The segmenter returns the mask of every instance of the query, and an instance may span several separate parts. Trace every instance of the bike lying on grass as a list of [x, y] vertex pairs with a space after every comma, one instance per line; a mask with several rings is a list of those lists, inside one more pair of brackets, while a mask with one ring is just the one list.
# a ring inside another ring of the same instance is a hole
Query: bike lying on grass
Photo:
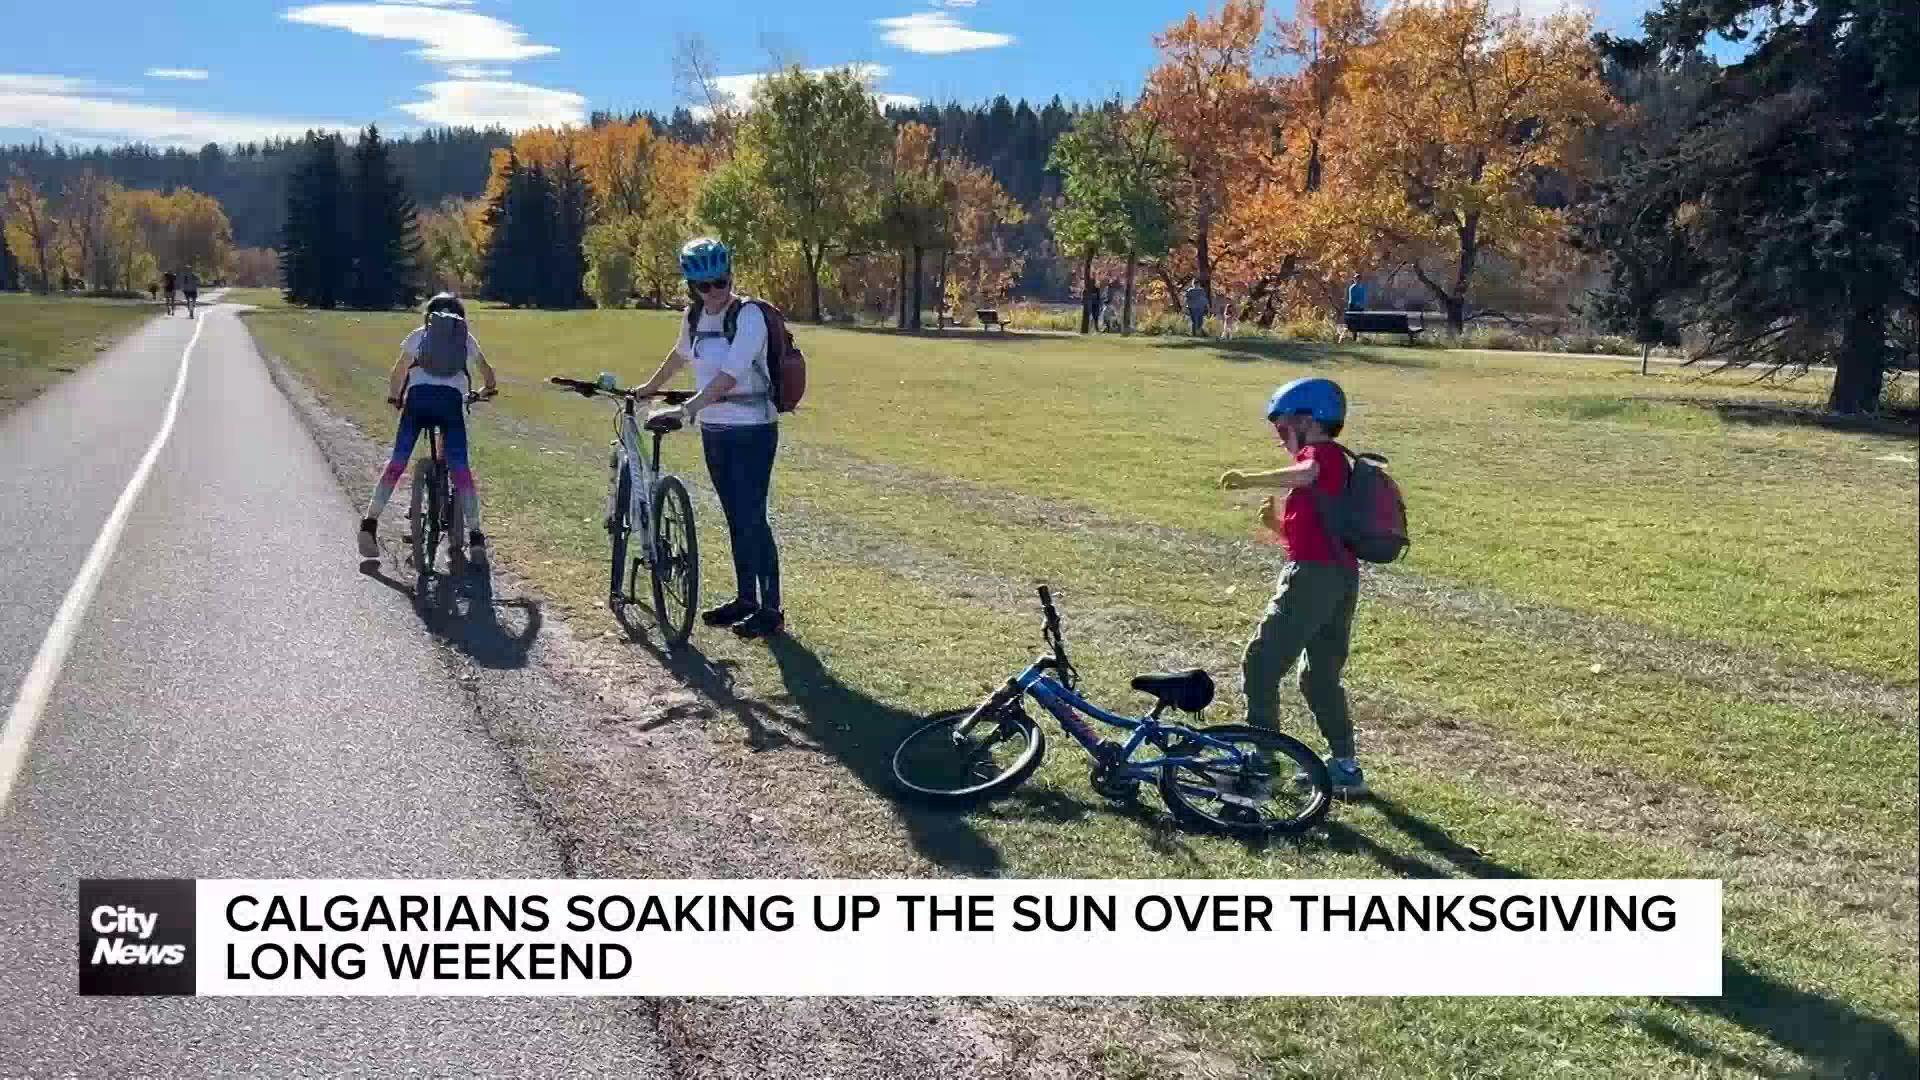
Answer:
[[[464, 560], [464, 528], [459, 499], [455, 497], [443, 451], [439, 424], [429, 424], [426, 430], [428, 452], [414, 466], [409, 511], [409, 541], [416, 574], [416, 597], [425, 598], [434, 567], [441, 539], [447, 539], [449, 570], [455, 562]], [[488, 399], [493, 394], [468, 392], [465, 403], [469, 406]]]
[[[892, 755], [893, 777], [908, 793], [939, 803], [962, 804], [1003, 794], [1026, 780], [1042, 762], [1045, 735], [1022, 706], [1028, 696], [1047, 709], [1092, 758], [1090, 785], [1109, 800], [1131, 801], [1142, 782], [1155, 781], [1170, 812], [1187, 825], [1246, 835], [1303, 833], [1325, 818], [1333, 797], [1328, 769], [1316, 753], [1300, 742], [1277, 731], [1240, 724], [1196, 728], [1159, 719], [1169, 707], [1197, 716], [1212, 700], [1215, 686], [1203, 670], [1137, 676], [1130, 685], [1156, 699], [1151, 713], [1134, 719], [1112, 714], [1086, 701], [1076, 690], [1078, 675], [1069, 659], [1049, 588], [1038, 589], [1045, 618], [1043, 633], [1050, 650], [974, 708], [936, 713], [901, 742]], [[1081, 716], [1132, 731], [1124, 743], [1102, 740]], [[1133, 755], [1149, 744], [1159, 755], [1135, 762]]]
[[[699, 596], [699, 560], [693, 510], [686, 486], [676, 475], [660, 473], [660, 447], [663, 436], [683, 426], [673, 417], [647, 418], [643, 426], [653, 436], [650, 454], [642, 452], [636, 401], [655, 397], [671, 405], [680, 405], [695, 395], [682, 391], [663, 391], [645, 395], [618, 387], [612, 374], [602, 374], [595, 382], [552, 376], [550, 382], [587, 397], [610, 396], [618, 399], [614, 438], [609, 459], [609, 492], [605, 522], [611, 547], [609, 607], [617, 614], [624, 605], [637, 601], [638, 576], [643, 563], [649, 570], [655, 617], [669, 645], [676, 648], [688, 641]], [[638, 533], [639, 553], [630, 555], [630, 544]]]

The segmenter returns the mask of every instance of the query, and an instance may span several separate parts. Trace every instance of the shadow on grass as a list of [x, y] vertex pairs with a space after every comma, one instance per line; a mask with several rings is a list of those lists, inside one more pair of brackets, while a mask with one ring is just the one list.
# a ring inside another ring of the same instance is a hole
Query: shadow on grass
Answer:
[[[1007, 331], [982, 331], [977, 329], [956, 327], [943, 330], [928, 328], [913, 330], [876, 326], [859, 326], [835, 323], [820, 328], [861, 334], [921, 341], [929, 340], [974, 343], [991, 343], [1028, 344], [1079, 338], [1078, 334], [1069, 335], [1053, 332], [1011, 330]], [[810, 327], [814, 324], [803, 324]]]
[[842, 680], [804, 644], [788, 636], [770, 638], [768, 647], [798, 714], [802, 730], [823, 750], [836, 756], [861, 782], [889, 803], [901, 820], [916, 851], [950, 871], [976, 875], [998, 875], [1005, 867], [999, 851], [963, 816], [929, 810], [901, 802], [891, 774], [891, 753], [901, 738], [924, 718], [883, 703]]
[[1899, 410], [1880, 415], [1845, 416], [1833, 414], [1817, 408], [1784, 402], [1763, 402], [1689, 398], [1653, 399], [1712, 411], [1725, 423], [1761, 427], [1801, 427], [1848, 433], [1873, 435], [1908, 442], [1920, 435], [1920, 412], [1911, 409]]
[[[643, 649], [673, 675], [741, 724], [747, 735], [748, 746], [754, 752], [807, 747], [785, 734], [783, 720], [773, 708], [758, 700], [741, 696], [736, 690], [735, 663], [730, 661], [713, 661], [690, 642], [677, 648], [669, 648], [656, 636], [657, 626], [646, 606], [624, 605], [612, 613], [630, 641]], [[672, 721], [672, 716], [661, 716], [647, 726], [655, 726]]]
[[[544, 623], [539, 603], [523, 598], [499, 599], [494, 595], [491, 574], [467, 566], [456, 572], [433, 575], [426, 598], [416, 596], [414, 585], [385, 574], [379, 560], [362, 560], [360, 573], [408, 597], [428, 631], [483, 668], [506, 670], [526, 667], [532, 646]], [[512, 613], [507, 623], [501, 619], [502, 609]]]
[[1418, 348], [1398, 348], [1390, 352], [1384, 347], [1357, 348], [1353, 346], [1319, 342], [1278, 341], [1259, 339], [1233, 339], [1225, 340], [1210, 339], [1182, 339], [1158, 343], [1155, 348], [1174, 350], [1207, 350], [1233, 363], [1256, 363], [1276, 361], [1301, 364], [1311, 364], [1337, 358], [1364, 364], [1423, 369], [1436, 366], [1434, 360]]
[[[1726, 1020], [1804, 1058], [1814, 1075], [1893, 1079], [1920, 1075], [1920, 1060], [1913, 1045], [1892, 1023], [1863, 1014], [1844, 1002], [1819, 993], [1791, 986], [1753, 968], [1736, 955], [1724, 959], [1722, 997], [1666, 999], [1675, 1008]], [[1752, 1069], [1754, 1064], [1736, 1059], [1689, 1033], [1659, 1021], [1642, 1021], [1641, 1026], [1655, 1039], [1696, 1057]], [[1773, 1075], [1801, 1075], [1803, 1070], [1773, 1071]]]

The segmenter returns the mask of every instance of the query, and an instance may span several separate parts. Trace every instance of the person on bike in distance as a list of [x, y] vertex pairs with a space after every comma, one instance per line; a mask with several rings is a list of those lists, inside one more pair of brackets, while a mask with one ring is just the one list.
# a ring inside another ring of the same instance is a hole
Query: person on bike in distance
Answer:
[[[777, 545], [768, 518], [770, 483], [778, 442], [777, 411], [767, 367], [767, 321], [758, 307], [733, 293], [730, 251], [717, 239], [698, 238], [684, 245], [679, 258], [692, 303], [675, 346], [639, 392], [653, 393], [669, 382], [680, 369], [691, 362], [697, 394], [682, 406], [653, 414], [699, 419], [705, 461], [728, 524], [738, 591], [731, 601], [702, 613], [707, 625], [732, 625], [736, 633], [750, 638], [777, 634], [784, 626]], [[731, 309], [732, 335], [726, 330]]]
[[170, 271], [164, 273], [162, 277], [162, 286], [165, 296], [167, 314], [172, 314], [177, 290], [177, 282], [176, 275]]
[[1227, 489], [1276, 489], [1288, 492], [1278, 512], [1270, 495], [1261, 506], [1261, 521], [1283, 541], [1288, 556], [1275, 592], [1242, 658], [1249, 724], [1277, 729], [1279, 686], [1304, 651], [1307, 662], [1298, 684], [1329, 747], [1329, 769], [1335, 792], [1350, 795], [1365, 793], [1365, 779], [1357, 762], [1347, 698], [1341, 679], [1349, 651], [1359, 585], [1358, 560], [1334, 536], [1324, 521], [1316, 494], [1337, 497], [1346, 485], [1350, 464], [1335, 441], [1348, 415], [1345, 394], [1335, 382], [1322, 378], [1299, 378], [1279, 388], [1268, 401], [1267, 417], [1293, 464], [1265, 472], [1227, 471], [1218, 482]]
[[199, 288], [198, 276], [192, 267], [188, 266], [183, 270], [179, 282], [183, 295], [189, 306], [190, 318], [192, 315], [193, 305], [197, 303]]
[[[378, 480], [361, 521], [357, 538], [359, 554], [366, 558], [377, 558], [376, 523], [407, 467], [420, 432], [428, 424], [442, 428], [446, 461], [468, 530], [468, 559], [477, 566], [486, 564], [485, 535], [481, 532], [477, 491], [469, 465], [465, 415], [470, 383], [465, 367], [450, 375], [435, 374], [421, 365], [428, 342], [428, 328], [437, 314], [445, 313], [466, 321], [466, 309], [458, 296], [443, 292], [432, 297], [426, 306], [422, 326], [411, 331], [402, 342], [400, 352], [390, 372], [388, 403], [402, 410], [390, 458]], [[482, 396], [493, 396], [497, 390], [496, 376], [469, 330], [465, 342], [465, 364], [478, 369], [483, 382]]]

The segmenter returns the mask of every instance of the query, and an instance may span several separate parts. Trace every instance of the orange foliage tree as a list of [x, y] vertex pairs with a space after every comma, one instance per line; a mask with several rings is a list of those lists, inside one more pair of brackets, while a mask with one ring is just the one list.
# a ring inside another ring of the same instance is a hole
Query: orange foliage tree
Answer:
[[1453, 333], [1464, 327], [1477, 275], [1490, 256], [1521, 266], [1559, 259], [1565, 247], [1563, 215], [1535, 197], [1543, 178], [1584, 173], [1577, 151], [1580, 134], [1613, 119], [1616, 107], [1600, 80], [1587, 14], [1566, 12], [1537, 21], [1499, 12], [1492, 0], [1433, 0], [1393, 7], [1382, 18], [1377, 39], [1349, 57], [1323, 141], [1327, 160], [1321, 211], [1312, 221], [1321, 248], [1356, 258], [1369, 251], [1405, 266], [1442, 307]]
[[[1140, 103], [1169, 139], [1180, 164], [1173, 191], [1176, 218], [1190, 246], [1192, 274], [1210, 291], [1214, 276], [1215, 236], [1218, 220], [1228, 207], [1235, 184], [1259, 166], [1254, 157], [1273, 129], [1277, 104], [1270, 85], [1255, 71], [1261, 52], [1264, 5], [1260, 0], [1229, 0], [1205, 17], [1191, 14], [1154, 38], [1161, 60], [1149, 74]], [[1162, 267], [1163, 277], [1170, 277], [1170, 267]]]

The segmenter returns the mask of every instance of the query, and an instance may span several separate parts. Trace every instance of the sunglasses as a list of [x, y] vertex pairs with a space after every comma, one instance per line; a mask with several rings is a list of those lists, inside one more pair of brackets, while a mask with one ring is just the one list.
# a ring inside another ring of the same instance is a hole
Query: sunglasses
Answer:
[[690, 283], [694, 289], [702, 293], [728, 288], [730, 281], [726, 277], [714, 280]]

